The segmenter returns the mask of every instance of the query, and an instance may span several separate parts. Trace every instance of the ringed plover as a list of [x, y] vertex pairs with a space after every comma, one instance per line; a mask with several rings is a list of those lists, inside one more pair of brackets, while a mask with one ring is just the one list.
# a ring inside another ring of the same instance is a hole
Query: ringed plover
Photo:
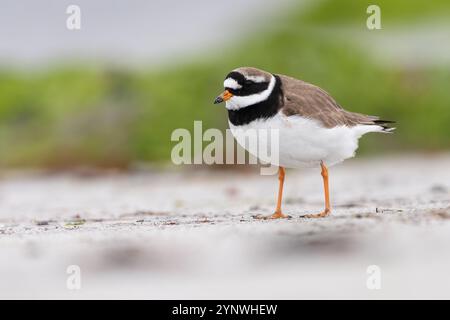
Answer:
[[396, 129], [389, 126], [393, 121], [382, 120], [378, 117], [349, 112], [342, 108], [326, 91], [312, 84], [284, 75], [271, 73], [251, 67], [242, 67], [231, 71], [225, 78], [224, 83], [225, 91], [214, 100], [214, 104], [224, 102], [228, 113], [229, 126], [237, 142], [255, 156], [260, 158], [259, 150], [249, 148], [245, 140], [247, 131], [262, 129], [268, 130], [277, 129], [279, 134], [278, 161], [272, 164], [279, 166], [279, 188], [275, 213], [270, 218], [286, 218], [281, 209], [283, 187], [285, 176], [285, 168], [314, 167], [320, 167], [323, 180], [325, 200], [325, 208], [321, 213], [305, 215], [308, 217], [325, 217], [331, 213], [328, 182], [328, 167], [341, 162], [346, 159], [353, 157], [358, 146], [358, 139], [363, 135], [370, 132], [377, 132], [388, 133]]

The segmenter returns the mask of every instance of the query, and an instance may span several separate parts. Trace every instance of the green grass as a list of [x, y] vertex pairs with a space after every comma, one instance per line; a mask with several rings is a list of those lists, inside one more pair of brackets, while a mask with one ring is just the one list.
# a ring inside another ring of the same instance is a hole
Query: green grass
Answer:
[[[363, 153], [416, 150], [440, 150], [450, 148], [450, 72], [448, 66], [440, 68], [420, 68], [384, 67], [377, 64], [351, 39], [347, 39], [332, 25], [349, 25], [364, 32], [367, 2], [343, 1], [324, 1], [306, 11], [302, 9], [290, 12], [287, 17], [238, 45], [227, 46], [190, 63], [158, 71], [140, 71], [107, 70], [78, 66], [73, 66], [41, 73], [22, 73], [0, 72], [0, 167], [23, 166], [68, 167], [80, 165], [93, 165], [111, 167], [125, 167], [137, 161], [168, 161], [173, 144], [170, 140], [171, 131], [180, 127], [192, 129], [194, 120], [203, 120], [203, 127], [227, 128], [226, 114], [223, 106], [212, 105], [213, 98], [220, 92], [223, 78], [232, 68], [248, 65], [301, 78], [325, 88], [348, 110], [381, 116], [382, 118], [396, 120], [398, 129], [394, 135], [374, 135], [363, 138], [361, 149]], [[387, 23], [404, 23], [428, 16], [449, 14], [450, 2], [437, 0], [437, 6], [431, 6], [429, 0], [413, 4], [409, 1], [378, 1]]]
[[439, 18], [448, 19], [450, 12], [450, 3], [446, 0], [435, 0], [431, 1], [427, 0], [379, 0], [375, 1], [367, 0], [340, 0], [336, 1], [331, 0], [327, 1], [316, 1], [320, 4], [313, 7], [307, 16], [293, 12], [300, 19], [311, 24], [325, 24], [348, 23], [353, 23], [365, 25], [367, 16], [365, 14], [369, 5], [379, 5], [381, 12], [382, 22], [388, 26], [392, 24], [405, 23], [411, 23], [426, 20]]

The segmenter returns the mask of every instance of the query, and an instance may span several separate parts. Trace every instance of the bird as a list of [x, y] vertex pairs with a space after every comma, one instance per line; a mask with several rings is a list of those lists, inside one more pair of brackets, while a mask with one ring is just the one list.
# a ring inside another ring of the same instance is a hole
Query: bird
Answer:
[[324, 192], [324, 210], [319, 213], [306, 214], [301, 217], [314, 218], [321, 218], [329, 216], [331, 211], [328, 168], [354, 156], [357, 149], [359, 138], [365, 134], [371, 132], [391, 133], [395, 128], [390, 125], [396, 121], [383, 120], [376, 116], [366, 115], [348, 111], [339, 105], [331, 95], [321, 88], [308, 82], [284, 75], [272, 73], [252, 67], [240, 67], [233, 70], [226, 75], [223, 85], [225, 90], [214, 99], [214, 104], [225, 102], [225, 107], [228, 113], [228, 122], [230, 130], [238, 143], [251, 154], [261, 159], [261, 150], [252, 149], [246, 142], [246, 134], [255, 130], [269, 130], [276, 129], [278, 133], [278, 160], [272, 164], [278, 166], [278, 173], [279, 185], [275, 212], [266, 218], [275, 219], [291, 217], [282, 213], [282, 203], [283, 189], [286, 173], [286, 168], [316, 167], [321, 169]]

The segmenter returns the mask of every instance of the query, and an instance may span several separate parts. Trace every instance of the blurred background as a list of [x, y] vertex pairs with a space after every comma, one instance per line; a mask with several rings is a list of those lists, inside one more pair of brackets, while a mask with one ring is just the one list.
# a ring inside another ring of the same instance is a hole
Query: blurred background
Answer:
[[305, 1], [284, 0], [280, 1], [232, 0], [225, 2], [197, 0], [187, 2], [171, 0], [94, 1], [80, 0], [75, 2], [81, 9], [81, 30], [68, 30], [66, 9], [73, 1], [23, 1], [1, 0], [0, 24], [0, 168], [18, 168], [25, 167], [59, 169], [87, 166], [125, 169], [137, 163], [164, 163], [170, 161], [171, 133], [175, 128], [193, 129], [193, 120], [204, 120], [203, 128], [215, 127], [225, 129], [228, 122], [224, 108], [212, 105], [212, 100], [221, 89], [224, 76], [232, 69], [239, 66], [252, 66], [297, 77], [325, 88], [348, 110], [377, 115], [398, 121], [396, 134], [388, 137], [370, 135], [362, 139], [361, 154], [413, 151], [432, 152], [450, 148], [450, 2], [445, 0], [390, 1], [380, 0], [382, 30], [369, 30], [366, 26], [368, 1]]

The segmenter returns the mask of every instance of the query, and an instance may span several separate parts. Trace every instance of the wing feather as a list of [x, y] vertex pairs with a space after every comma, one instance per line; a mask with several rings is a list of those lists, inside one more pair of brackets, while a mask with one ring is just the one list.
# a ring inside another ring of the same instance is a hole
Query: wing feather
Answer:
[[283, 75], [279, 75], [282, 83], [282, 87], [284, 95], [284, 105], [281, 111], [287, 116], [298, 115], [319, 121], [322, 125], [328, 128], [338, 126], [375, 125], [379, 125], [383, 127], [393, 122], [381, 120], [377, 117], [346, 111], [324, 90], [316, 86], [300, 80]]

